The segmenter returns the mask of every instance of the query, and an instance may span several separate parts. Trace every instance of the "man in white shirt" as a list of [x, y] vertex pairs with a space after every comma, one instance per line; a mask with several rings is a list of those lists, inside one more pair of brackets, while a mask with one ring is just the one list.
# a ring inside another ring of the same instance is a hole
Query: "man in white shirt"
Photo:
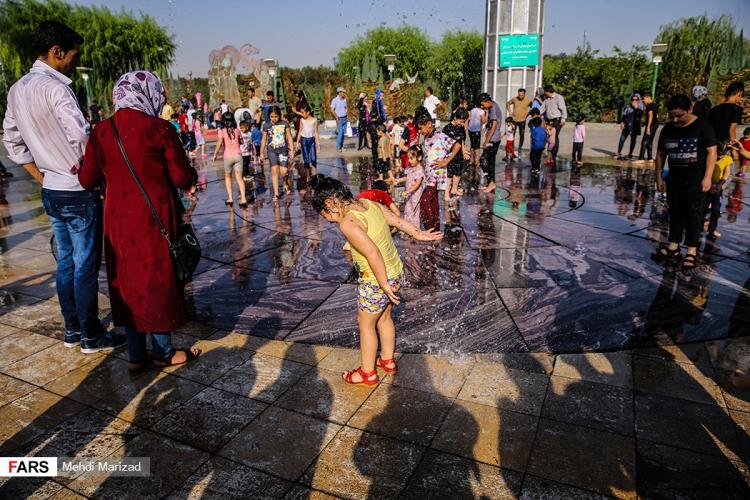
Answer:
[[424, 97], [423, 105], [427, 110], [432, 118], [433, 122], [437, 120], [436, 109], [442, 102], [433, 94], [433, 89], [428, 86], [425, 90], [424, 94], [425, 98]]
[[39, 26], [33, 38], [38, 57], [28, 74], [15, 83], [9, 90], [3, 140], [10, 159], [19, 164], [42, 186], [42, 202], [51, 222], [56, 241], [58, 262], [56, 281], [59, 301], [66, 328], [64, 343], [66, 347], [81, 346], [81, 352], [88, 354], [125, 346], [125, 338], [104, 330], [98, 318], [98, 274], [101, 262], [102, 231], [102, 208], [99, 191], [84, 191], [77, 178], [87, 142], [89, 127], [70, 86], [71, 81], [66, 75], [72, 74], [78, 64], [82, 37], [68, 26], [52, 21], [44, 21]]

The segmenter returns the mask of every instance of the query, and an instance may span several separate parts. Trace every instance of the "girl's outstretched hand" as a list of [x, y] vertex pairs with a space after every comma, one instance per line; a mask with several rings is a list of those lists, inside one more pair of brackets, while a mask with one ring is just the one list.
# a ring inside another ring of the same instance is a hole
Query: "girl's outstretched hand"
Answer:
[[415, 239], [419, 241], [436, 241], [441, 240], [444, 236], [442, 232], [437, 231], [433, 229], [426, 231], [420, 231], [415, 235]]
[[389, 299], [394, 305], [398, 305], [400, 303], [400, 299], [399, 298], [392, 289], [389, 284], [386, 284], [383, 288], [381, 285], [381, 287], [386, 295]]

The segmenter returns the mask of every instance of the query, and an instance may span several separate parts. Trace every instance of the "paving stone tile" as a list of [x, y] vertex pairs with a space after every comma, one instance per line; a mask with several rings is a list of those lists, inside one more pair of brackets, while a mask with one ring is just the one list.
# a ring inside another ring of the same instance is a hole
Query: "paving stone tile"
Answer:
[[218, 457], [213, 457], [192, 474], [182, 485], [167, 498], [171, 500], [185, 499], [196, 500], [204, 498], [255, 498], [274, 499], [281, 498], [290, 487], [290, 483], [283, 480], [234, 462]]
[[322, 359], [318, 365], [319, 368], [339, 373], [339, 374], [352, 369], [360, 365], [360, 350], [354, 349], [337, 347], [332, 349], [326, 357]]
[[523, 487], [518, 500], [550, 500], [565, 499], [588, 500], [604, 500], [612, 497], [584, 490], [527, 474], [524, 479]]
[[395, 498], [404, 487], [424, 452], [423, 448], [415, 445], [347, 427], [344, 427], [323, 451], [310, 469], [305, 473], [302, 482], [324, 492], [347, 498]]
[[217, 332], [216, 328], [196, 321], [191, 321], [171, 332], [174, 333], [182, 333], [201, 339], [207, 339]]
[[750, 475], [746, 465], [738, 462], [732, 462], [725, 457], [707, 455], [641, 440], [637, 442], [637, 464], [638, 470], [637, 479], [639, 496], [643, 498], [722, 499], [746, 499], [750, 488]]
[[65, 487], [48, 477], [0, 477], [0, 497], [7, 499], [22, 499], [33, 500], [50, 498]]
[[269, 403], [273, 402], [297, 382], [306, 373], [311, 370], [310, 366], [292, 361], [258, 353], [253, 355], [251, 359], [239, 366], [229, 371], [211, 385], [217, 388]]
[[741, 449], [746, 463], [750, 463], [750, 413], [733, 410], [729, 410], [730, 416], [735, 423]]
[[521, 484], [522, 474], [514, 471], [499, 468], [432, 450], [429, 450], [417, 469], [402, 497], [408, 499], [443, 498], [484, 498], [513, 499], [517, 497]]
[[0, 407], [35, 390], [37, 387], [15, 378], [0, 374]]
[[244, 429], [236, 437], [220, 450], [219, 454], [230, 459], [292, 481], [300, 477], [322, 449], [330, 442], [339, 430], [341, 426], [280, 408], [270, 407]]
[[459, 394], [458, 399], [501, 408], [534, 415], [540, 414], [548, 380], [547, 375], [509, 368], [502, 364], [497, 363], [477, 362]]
[[33, 384], [42, 386], [78, 368], [101, 359], [105, 355], [101, 353], [91, 354], [82, 354], [78, 348], [66, 348], [62, 343], [56, 342], [53, 346], [31, 355], [3, 368], [5, 373]]
[[0, 339], [0, 368], [10, 365], [17, 361], [36, 353], [40, 352], [47, 348], [58, 343], [56, 340], [45, 336], [17, 329], [15, 333]]
[[721, 393], [726, 406], [734, 410], [750, 412], [750, 393], [746, 390], [739, 389], [731, 385], [725, 377], [721, 381]]
[[339, 499], [340, 497], [332, 495], [300, 485], [296, 485], [284, 496], [284, 500], [332, 500]]
[[381, 434], [425, 446], [429, 444], [443, 420], [451, 404], [452, 400], [438, 394], [425, 392], [387, 384], [381, 384], [354, 415], [349, 422], [350, 426], [371, 432]]
[[465, 355], [438, 356], [415, 354], [405, 354], [399, 359], [398, 371], [392, 378], [388, 376], [388, 381], [400, 386], [423, 391], [436, 393], [446, 397], [456, 397], [474, 364], [473, 356]]
[[605, 353], [564, 354], [557, 356], [553, 375], [596, 382], [623, 387], [632, 387], [632, 364], [630, 352], [612, 352]]
[[114, 414], [125, 420], [149, 427], [174, 410], [203, 389], [206, 386], [178, 377], [160, 372], [154, 372], [145, 377], [139, 377], [122, 386], [94, 403], [95, 407], [109, 413]]
[[632, 390], [616, 386], [566, 378], [567, 377], [552, 376], [548, 387], [542, 415], [547, 418], [595, 428], [630, 436], [634, 435], [633, 422], [633, 401]]
[[621, 497], [635, 497], [635, 440], [624, 436], [560, 422], [552, 421], [542, 418], [539, 424], [539, 429], [529, 465], [528, 472], [536, 476], [609, 495]]
[[186, 364], [163, 368], [163, 371], [204, 384], [210, 384], [219, 378], [225, 373], [249, 360], [253, 353], [237, 348], [230, 348], [216, 342], [202, 340], [193, 345], [202, 351], [200, 355], [196, 360]]
[[480, 353], [476, 355], [477, 361], [502, 364], [508, 368], [527, 371], [535, 373], [551, 374], [553, 370], [555, 358], [553, 354], [544, 352], [540, 353], [516, 353], [510, 352], [508, 353]]
[[300, 363], [311, 365], [317, 365], [333, 348], [321, 345], [312, 345], [296, 343], [259, 337], [240, 332], [218, 332], [210, 337], [209, 339], [231, 347], [238, 347], [267, 355], [290, 360]]
[[150, 457], [150, 476], [137, 478], [129, 477], [116, 477], [87, 474], [83, 474], [69, 484], [69, 488], [85, 496], [100, 498], [157, 498], [167, 495], [187, 479], [199, 467], [209, 459], [209, 454], [163, 436], [149, 432], [144, 432], [133, 440], [126, 446], [120, 448], [109, 458], [138, 457]]
[[50, 428], [40, 435], [34, 442], [35, 448], [43, 450], [47, 447], [51, 447], [63, 456], [70, 457], [107, 457], [123, 446], [129, 443], [144, 431], [130, 422], [109, 415], [93, 408], [88, 408], [80, 413]]
[[71, 400], [66, 399], [42, 389], [37, 389], [0, 408], [0, 456], [23, 456], [14, 454], [28, 451], [28, 443], [50, 428], [54, 427], [84, 410], [85, 406]]
[[[0, 339], [2, 339], [9, 336], [22, 331], [22, 330], [18, 329], [18, 328], [6, 325], [0, 324]], [[2, 293], [1, 290], [0, 293]]]
[[635, 388], [642, 391], [652, 393], [699, 402], [724, 406], [724, 401], [719, 387], [715, 381], [715, 374], [712, 367], [697, 367], [692, 364], [677, 363], [661, 359], [636, 356], [633, 362], [634, 380]]
[[700, 343], [673, 345], [662, 345], [657, 347], [653, 347], [638, 349], [632, 351], [635, 356], [646, 357], [654, 357], [670, 361], [682, 363], [693, 364], [697, 366], [711, 366], [711, 361], [705, 343]]
[[53, 495], [54, 496], [48, 497], [52, 500], [83, 500], [88, 498], [74, 491], [67, 488], [63, 488]]
[[103, 356], [72, 371], [50, 382], [44, 386], [47, 390], [85, 404], [92, 405], [101, 398], [113, 392], [122, 386], [131, 383], [136, 379], [151, 376], [146, 373], [131, 373], [127, 368], [128, 363], [124, 360], [114, 356]]
[[635, 391], [635, 412], [636, 436], [640, 439], [644, 439], [666, 445], [684, 448], [706, 454], [721, 455], [730, 454], [739, 455], [741, 452], [736, 431], [736, 426], [725, 410], [717, 406], [670, 398]]
[[197, 448], [208, 451], [215, 452], [229, 441], [266, 408], [266, 404], [230, 393], [209, 387], [204, 389], [156, 424], [153, 430], [179, 440]]
[[526, 468], [534, 439], [538, 419], [532, 416], [465, 401], [457, 400], [451, 409], [431, 444], [433, 448], [474, 460], [523, 472]]
[[352, 385], [345, 382], [340, 373], [314, 368], [307, 372], [303, 378], [298, 382], [276, 402], [277, 406], [300, 412], [316, 418], [342, 424], [346, 423], [368, 397], [375, 388], [374, 386]]

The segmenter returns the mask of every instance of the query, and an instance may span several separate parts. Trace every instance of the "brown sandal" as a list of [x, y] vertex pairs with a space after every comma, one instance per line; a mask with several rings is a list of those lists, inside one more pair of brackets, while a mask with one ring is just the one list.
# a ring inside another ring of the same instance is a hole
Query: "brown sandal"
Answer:
[[[202, 351], [197, 348], [192, 347], [188, 349], [175, 349], [169, 356], [162, 358], [154, 358], [153, 360], [154, 366], [161, 368], [171, 366], [176, 366], [184, 364], [189, 362], [199, 357]], [[181, 362], [175, 363], [173, 361], [174, 355], [178, 352], [185, 352], [185, 360]]]

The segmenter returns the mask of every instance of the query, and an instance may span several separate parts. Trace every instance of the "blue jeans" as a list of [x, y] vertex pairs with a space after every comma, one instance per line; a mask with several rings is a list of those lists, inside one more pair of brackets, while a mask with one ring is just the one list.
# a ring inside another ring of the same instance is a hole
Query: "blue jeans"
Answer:
[[[139, 332], [132, 327], [125, 327], [129, 357], [131, 363], [145, 362], [147, 358], [146, 345], [146, 333]], [[158, 332], [151, 332], [152, 351], [153, 357], [163, 359], [170, 355], [174, 349], [171, 343], [171, 332], [162, 333]]]
[[84, 339], [95, 339], [105, 331], [98, 318], [98, 275], [101, 264], [102, 240], [102, 205], [98, 191], [59, 191], [42, 189], [42, 201], [46, 212], [50, 218], [56, 241], [57, 259], [56, 287], [62, 314], [67, 332], [81, 332]]
[[308, 138], [302, 137], [300, 141], [303, 159], [305, 166], [310, 166], [317, 167], [317, 153], [315, 139], [314, 137]]
[[337, 149], [343, 149], [344, 139], [345, 135], [348, 121], [348, 117], [337, 117]]

